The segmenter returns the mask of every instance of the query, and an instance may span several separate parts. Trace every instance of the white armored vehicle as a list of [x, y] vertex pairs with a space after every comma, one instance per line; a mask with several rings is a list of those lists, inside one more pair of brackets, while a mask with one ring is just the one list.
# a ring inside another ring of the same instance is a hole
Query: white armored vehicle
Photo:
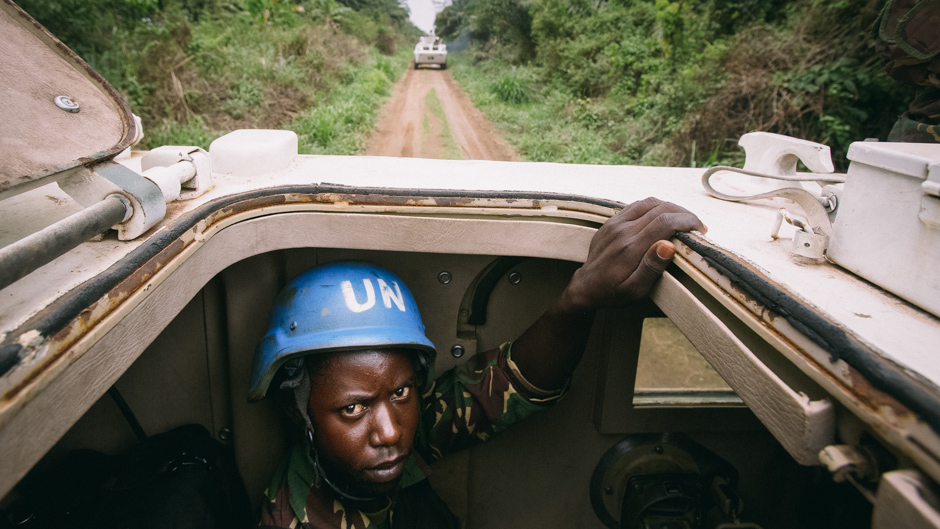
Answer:
[[443, 43], [439, 37], [431, 35], [420, 37], [414, 49], [414, 67], [417, 68], [424, 65], [437, 65], [442, 69], [446, 69], [447, 63], [447, 45]]
[[[600, 314], [567, 398], [552, 410], [434, 467], [433, 486], [468, 527], [761, 527], [867, 527], [898, 529], [940, 527], [940, 305], [940, 146], [855, 143], [848, 175], [834, 174], [827, 147], [775, 135], [748, 135], [746, 171], [725, 169], [703, 169], [297, 155], [297, 137], [290, 131], [240, 130], [217, 139], [209, 149], [170, 145], [144, 153], [129, 150], [140, 130], [127, 106], [104, 80], [9, 1], [0, 4], [0, 135], [0, 527], [39, 519], [36, 501], [52, 494], [36, 484], [81, 448], [108, 455], [126, 453], [145, 438], [188, 424], [199, 425], [227, 448], [255, 508], [286, 446], [285, 421], [272, 402], [246, 403], [253, 354], [276, 294], [287, 281], [314, 265], [341, 259], [363, 259], [392, 270], [411, 287], [443, 370], [517, 335], [553, 301], [586, 256], [593, 233], [624, 204], [653, 195], [696, 211], [710, 231], [677, 236], [678, 254], [646, 303]], [[429, 36], [415, 49], [416, 64], [446, 63]], [[691, 350], [686, 362], [661, 359], [663, 335], [669, 347]], [[203, 461], [191, 455], [160, 472], [198, 467]], [[808, 182], [769, 187], [757, 174]], [[796, 173], [798, 158], [815, 173]], [[657, 332], [676, 327], [684, 337]]]

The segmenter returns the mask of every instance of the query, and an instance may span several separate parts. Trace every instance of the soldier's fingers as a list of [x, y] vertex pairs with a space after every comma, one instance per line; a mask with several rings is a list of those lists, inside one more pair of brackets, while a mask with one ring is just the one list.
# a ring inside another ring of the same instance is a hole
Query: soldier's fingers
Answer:
[[648, 197], [646, 199], [629, 204], [622, 210], [616, 214], [613, 218], [623, 221], [629, 221], [636, 220], [644, 216], [651, 210], [665, 203], [664, 202], [654, 197]]
[[[675, 232], [684, 232], [694, 230], [698, 230], [704, 233], [707, 229], [700, 219], [694, 214], [684, 209], [677, 206], [678, 211], [666, 211], [659, 214], [649, 220], [645, 227], [645, 231], [661, 234], [669, 234], [670, 238]], [[669, 238], [664, 235], [662, 239]]]
[[639, 220], [636, 223], [645, 223], [642, 229], [632, 237], [631, 244], [640, 252], [644, 252], [659, 241], [672, 239], [676, 233], [697, 229], [704, 230], [705, 228], [697, 216], [687, 211], [671, 213], [664, 213]]
[[627, 281], [625, 285], [634, 298], [639, 298], [647, 295], [652, 286], [661, 276], [671, 261], [676, 251], [674, 245], [667, 241], [660, 241], [648, 249], [639, 265]]
[[[669, 238], [676, 232], [696, 229], [705, 233], [707, 228], [696, 215], [684, 208], [675, 204], [652, 199], [648, 202], [638, 203], [620, 218], [615, 217], [609, 228], [609, 236], [617, 236], [627, 232], [637, 233], [652, 227], [656, 230], [656, 239], [664, 239]], [[634, 218], [634, 214], [644, 211], [642, 215]]]

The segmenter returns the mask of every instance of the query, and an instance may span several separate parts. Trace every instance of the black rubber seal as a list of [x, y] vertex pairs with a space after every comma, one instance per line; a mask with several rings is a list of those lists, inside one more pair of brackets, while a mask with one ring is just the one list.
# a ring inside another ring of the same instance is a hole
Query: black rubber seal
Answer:
[[[625, 206], [620, 202], [577, 195], [515, 191], [483, 191], [356, 187], [332, 184], [273, 187], [234, 195], [213, 200], [183, 216], [103, 272], [67, 293], [0, 341], [0, 377], [19, 364], [22, 347], [15, 341], [26, 332], [34, 329], [42, 336], [51, 336], [69, 324], [87, 307], [97, 301], [201, 221], [214, 213], [239, 202], [259, 198], [293, 194], [317, 195], [335, 193], [350, 195], [412, 197], [425, 199], [450, 198], [549, 201], [566, 201], [605, 207], [618, 210]], [[940, 400], [920, 387], [911, 374], [863, 345], [848, 333], [744, 264], [734, 256], [693, 234], [679, 233], [677, 238], [695, 251], [742, 290], [779, 315], [831, 355], [833, 360], [842, 359], [864, 376], [874, 387], [891, 395], [924, 419], [934, 431], [940, 434]]]
[[201, 221], [214, 213], [239, 202], [259, 198], [293, 194], [315, 195], [335, 193], [348, 195], [435, 198], [452, 198], [551, 201], [570, 201], [620, 209], [624, 205], [618, 202], [594, 199], [576, 195], [506, 191], [418, 190], [413, 189], [352, 187], [333, 184], [320, 185], [304, 185], [275, 187], [242, 193], [213, 200], [184, 215], [151, 238], [100, 274], [78, 286], [46, 307], [41, 313], [27, 320], [17, 329], [9, 333], [0, 343], [0, 376], [4, 375], [19, 363], [23, 347], [16, 342], [19, 336], [34, 329], [42, 336], [52, 336], [78, 317], [83, 310], [101, 298]]

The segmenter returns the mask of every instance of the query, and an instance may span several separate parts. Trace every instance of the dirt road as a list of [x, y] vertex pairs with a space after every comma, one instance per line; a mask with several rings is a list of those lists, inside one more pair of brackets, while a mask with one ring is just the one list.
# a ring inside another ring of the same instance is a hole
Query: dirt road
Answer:
[[517, 154], [499, 135], [488, 121], [473, 105], [453, 79], [449, 71], [436, 69], [415, 70], [412, 66], [395, 87], [391, 99], [382, 110], [376, 129], [367, 144], [366, 155], [381, 156], [428, 158], [495, 160], [518, 160]]

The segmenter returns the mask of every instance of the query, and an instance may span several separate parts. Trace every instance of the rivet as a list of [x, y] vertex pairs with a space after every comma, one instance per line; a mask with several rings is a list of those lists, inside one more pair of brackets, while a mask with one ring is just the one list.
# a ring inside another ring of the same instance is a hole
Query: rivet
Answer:
[[452, 281], [452, 277], [451, 273], [446, 271], [443, 271], [439, 273], [438, 277], [438, 281], [442, 284], [448, 284]]
[[607, 494], [609, 495], [613, 493], [613, 490], [611, 486], [605, 486], [604, 490], [605, 494]]
[[515, 285], [520, 283], [522, 281], [522, 277], [520, 273], [516, 271], [512, 271], [508, 276], [508, 280], [511, 284]]
[[450, 351], [453, 357], [456, 358], [460, 358], [464, 355], [465, 351], [464, 347], [460, 345], [454, 345], [451, 349]]
[[296, 330], [297, 326], [297, 325], [296, 321], [291, 321], [290, 325], [289, 326], [291, 331], [292, 331]]
[[55, 97], [54, 101], [57, 107], [65, 111], [75, 113], [79, 112], [80, 108], [79, 103], [69, 96], [61, 95]]
[[232, 437], [232, 430], [229, 428], [223, 428], [218, 432], [218, 436], [221, 441], [229, 441]]
[[663, 447], [660, 445], [656, 445], [654, 448], [654, 452], [658, 454], [662, 454], [664, 451]]
[[808, 248], [812, 246], [811, 245], [809, 242], [805, 242], [803, 246]]

